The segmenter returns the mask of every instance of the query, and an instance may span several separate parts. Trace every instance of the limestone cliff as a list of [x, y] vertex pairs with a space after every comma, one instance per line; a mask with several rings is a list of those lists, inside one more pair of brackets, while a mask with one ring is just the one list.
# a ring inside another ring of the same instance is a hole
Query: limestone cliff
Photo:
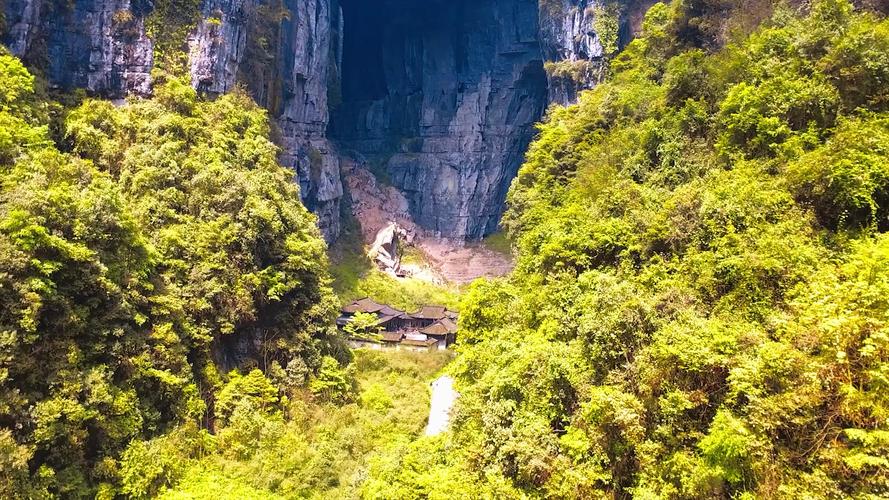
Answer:
[[[186, 72], [197, 89], [212, 97], [242, 84], [268, 109], [281, 131], [282, 163], [294, 169], [306, 205], [318, 215], [321, 228], [330, 241], [338, 235], [343, 184], [340, 174], [340, 151], [352, 150], [369, 159], [377, 176], [405, 193], [414, 220], [431, 234], [456, 238], [480, 238], [496, 229], [507, 190], [547, 104], [571, 102], [579, 90], [595, 85], [602, 76], [605, 57], [628, 39], [627, 19], [638, 14], [631, 1], [573, 0], [198, 0], [180, 50], [187, 52]], [[145, 34], [153, 12], [181, 8], [167, 0], [4, 0], [5, 28], [1, 41], [33, 66], [41, 69], [51, 83], [65, 89], [81, 88], [110, 98], [151, 94], [151, 73], [160, 43]]]
[[[478, 238], [496, 229], [506, 191], [520, 164], [536, 123], [547, 105], [546, 82], [538, 35], [537, 0], [493, 0], [408, 2], [395, 0], [373, 2], [343, 1], [346, 28], [343, 59], [343, 102], [335, 114], [331, 135], [348, 148], [356, 150], [376, 164], [380, 173], [407, 195], [415, 221], [435, 235]], [[348, 31], [349, 23], [364, 22], [360, 29]]]
[[138, 0], [134, 3], [129, 0], [104, 0], [65, 2], [49, 2], [42, 0], [6, 0], [4, 6], [6, 32], [1, 40], [13, 53], [22, 57], [30, 64], [42, 68], [50, 82], [65, 88], [83, 88], [114, 98], [119, 98], [131, 93], [146, 94], [150, 92], [150, 72], [153, 62], [151, 41], [146, 37], [143, 19], [145, 6]]
[[[328, 140], [326, 133], [329, 119], [328, 104], [328, 86], [337, 82], [330, 77], [338, 73], [335, 53], [340, 42], [341, 13], [338, 5], [327, 0], [285, 0], [282, 4], [260, 3], [255, 0], [206, 0], [202, 7], [202, 18], [189, 42], [191, 80], [197, 89], [210, 94], [221, 94], [239, 83], [246, 84], [258, 101], [270, 109], [281, 131], [282, 149], [281, 162], [296, 171], [303, 199], [308, 208], [317, 214], [322, 232], [329, 241], [339, 234], [340, 199], [343, 195], [339, 159]], [[272, 29], [262, 33], [262, 23], [272, 21]], [[258, 47], [259, 40], [268, 47]]]
[[540, 3], [540, 22], [541, 44], [546, 65], [550, 103], [567, 104], [575, 100], [579, 91], [595, 86], [602, 78], [604, 71], [604, 58], [606, 51], [601, 37], [595, 28], [597, 18], [609, 14], [606, 5], [598, 0], [547, 0]]

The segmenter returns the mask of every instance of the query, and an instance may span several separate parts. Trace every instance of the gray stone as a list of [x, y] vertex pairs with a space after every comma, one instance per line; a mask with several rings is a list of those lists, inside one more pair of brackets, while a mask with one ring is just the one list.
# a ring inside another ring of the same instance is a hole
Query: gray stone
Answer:
[[[270, 108], [282, 133], [281, 164], [295, 170], [304, 204], [318, 216], [321, 230], [327, 240], [332, 241], [339, 235], [340, 203], [343, 193], [338, 156], [326, 137], [329, 114], [327, 100], [331, 73], [337, 72], [332, 53], [338, 45], [339, 32], [335, 28], [340, 21], [339, 7], [332, 11], [330, 1], [286, 0], [284, 6], [288, 12], [282, 23], [274, 63], [278, 65], [271, 73], [280, 77], [281, 96], [255, 95], [260, 103]], [[264, 87], [260, 75], [243, 74], [251, 16], [257, 15], [256, 0], [206, 0], [202, 9], [203, 19], [189, 42], [192, 83], [198, 90], [213, 94], [225, 93], [244, 79]], [[280, 104], [272, 102], [273, 97], [279, 97]]]
[[328, 241], [333, 241], [340, 233], [340, 205], [343, 194], [339, 156], [327, 139], [327, 128], [329, 120], [328, 89], [329, 84], [339, 85], [334, 76], [338, 73], [336, 49], [340, 46], [341, 13], [338, 6], [326, 0], [287, 0], [286, 6], [290, 13], [282, 31], [284, 35], [279, 49], [283, 87], [283, 109], [277, 120], [283, 136], [282, 164], [297, 171], [303, 199], [308, 208], [318, 215], [320, 228]]
[[[479, 238], [496, 230], [509, 184], [515, 175], [534, 131], [533, 124], [541, 117], [547, 103], [546, 82], [539, 40], [537, 0], [468, 0], [441, 2], [380, 1], [372, 3], [344, 2], [343, 105], [335, 112], [331, 135], [349, 149], [353, 149], [370, 158], [393, 184], [406, 194], [416, 222], [434, 235], [455, 238]], [[353, 29], [349, 22], [365, 24]]]
[[540, 3], [540, 21], [541, 43], [546, 62], [572, 66], [574, 75], [579, 77], [561, 75], [548, 71], [549, 102], [565, 105], [576, 101], [578, 93], [582, 90], [593, 88], [604, 77], [604, 49], [594, 27], [596, 7], [601, 8], [605, 2], [601, 0], [545, 0]]
[[7, 30], [2, 42], [16, 55], [35, 65], [43, 67], [50, 82], [62, 88], [82, 88], [113, 98], [119, 98], [129, 94], [149, 94], [151, 89], [150, 73], [153, 62], [152, 43], [146, 36], [143, 19], [134, 13], [130, 0], [79, 0], [69, 4], [62, 2], [49, 3], [38, 0], [6, 0], [5, 7]]
[[[495, 231], [504, 207], [504, 198], [547, 104], [574, 102], [579, 91], [599, 83], [604, 70], [603, 47], [595, 31], [595, 12], [604, 0], [465, 0], [282, 0], [287, 13], [269, 40], [268, 59], [254, 60], [258, 35], [253, 30], [261, 8], [270, 6], [262, 0], [203, 0], [200, 22], [188, 39], [190, 75], [194, 86], [203, 93], [216, 96], [244, 83], [260, 103], [266, 106], [281, 132], [281, 163], [294, 170], [306, 206], [318, 215], [320, 227], [329, 242], [339, 234], [343, 189], [340, 148], [361, 153], [381, 179], [404, 192], [414, 221], [434, 236], [475, 239]], [[148, 0], [75, 0], [71, 3], [31, 0], [5, 0], [6, 29], [2, 42], [31, 64], [44, 65], [49, 82], [64, 89], [82, 88], [115, 99], [129, 94], [146, 95], [151, 93], [152, 42], [145, 34], [144, 20], [154, 5]], [[584, 69], [579, 78], [564, 79], [544, 72], [545, 61], [576, 64]], [[627, 0], [623, 19], [638, 22], [640, 11], [651, 1]]]

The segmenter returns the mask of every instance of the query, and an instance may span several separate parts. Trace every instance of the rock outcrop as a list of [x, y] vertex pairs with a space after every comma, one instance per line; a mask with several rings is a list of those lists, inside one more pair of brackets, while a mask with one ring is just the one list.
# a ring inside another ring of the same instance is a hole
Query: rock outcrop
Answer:
[[62, 88], [82, 88], [113, 98], [119, 98], [129, 94], [148, 94], [151, 90], [150, 72], [153, 64], [152, 44], [145, 32], [143, 3], [126, 0], [105, 0], [62, 2], [47, 2], [40, 0], [6, 0], [4, 7], [6, 32], [2, 38], [3, 44], [31, 65], [42, 68], [50, 82]]
[[399, 273], [401, 265], [401, 242], [406, 234], [396, 223], [392, 222], [378, 232], [368, 253], [368, 257], [379, 266], [382, 271], [396, 275]]
[[[200, 12], [186, 18], [199, 19], [187, 38], [188, 72], [195, 88], [211, 97], [243, 84], [267, 108], [281, 130], [281, 162], [295, 170], [305, 204], [319, 216], [319, 223], [328, 241], [338, 236], [343, 190], [339, 144], [366, 157], [379, 178], [403, 192], [414, 221], [432, 236], [477, 239], [497, 229], [505, 195], [547, 104], [572, 102], [578, 91], [599, 82], [607, 55], [628, 38], [627, 18], [639, 18], [635, 0], [201, 0]], [[81, 88], [110, 98], [150, 94], [154, 46], [146, 31], [146, 21], [162, 0], [71, 0], [64, 2], [5, 0], [3, 43], [33, 66], [41, 67], [51, 83], [65, 89]]]

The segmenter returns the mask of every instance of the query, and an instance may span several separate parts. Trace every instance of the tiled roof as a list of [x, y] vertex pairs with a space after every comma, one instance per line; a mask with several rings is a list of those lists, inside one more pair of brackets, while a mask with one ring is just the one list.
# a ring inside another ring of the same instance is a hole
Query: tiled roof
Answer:
[[458, 329], [458, 327], [457, 323], [453, 320], [449, 318], [444, 319], [439, 322], [444, 325], [448, 329], [449, 333], [456, 333]]
[[445, 318], [421, 330], [421, 333], [429, 335], [445, 335], [455, 333], [457, 332], [457, 325], [453, 323], [449, 318]]
[[389, 306], [385, 306], [377, 313], [387, 316], [400, 316], [404, 314], [404, 311], [401, 311], [393, 308]]
[[403, 339], [404, 335], [400, 332], [386, 332], [382, 334], [382, 340], [385, 342], [395, 342], [395, 343], [399, 342]]
[[425, 347], [430, 347], [434, 345], [438, 342], [436, 339], [428, 339], [424, 341], [422, 340], [414, 340], [406, 339], [401, 342], [402, 346], [403, 345]]
[[410, 315], [413, 317], [419, 319], [429, 319], [436, 320], [444, 318], [447, 310], [445, 307], [437, 306], [425, 306], [419, 311]]
[[387, 307], [376, 302], [368, 298], [364, 298], [355, 301], [342, 308], [343, 313], [354, 314], [357, 312], [372, 313], [377, 313]]

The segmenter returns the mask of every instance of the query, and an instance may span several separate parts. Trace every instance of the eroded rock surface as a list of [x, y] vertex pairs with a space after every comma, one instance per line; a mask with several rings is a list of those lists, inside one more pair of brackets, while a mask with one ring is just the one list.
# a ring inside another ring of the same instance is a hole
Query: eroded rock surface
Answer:
[[[351, 202], [352, 214], [359, 224], [363, 240], [369, 247], [369, 256], [385, 271], [396, 277], [410, 277], [439, 284], [446, 282], [464, 284], [481, 277], [496, 277], [508, 274], [514, 265], [512, 256], [493, 251], [481, 243], [452, 239], [439, 238], [414, 223], [406, 198], [399, 190], [379, 182], [362, 159], [347, 157], [343, 160], [344, 179]], [[401, 254], [408, 245], [418, 249], [423, 256], [423, 262], [402, 263]]]
[[[537, 0], [470, 0], [415, 2], [389, 0], [370, 2], [344, 1], [343, 103], [334, 115], [332, 136], [368, 157], [405, 195], [416, 223], [437, 237], [477, 238], [496, 230], [508, 185], [517, 171], [533, 132], [533, 123], [540, 119], [547, 103], [546, 82], [538, 33]], [[350, 22], [365, 24], [349, 31]]]
[[382, 229], [378, 232], [368, 253], [369, 258], [379, 266], [384, 271], [397, 276], [400, 272], [401, 266], [401, 243], [405, 233], [394, 221]]
[[[188, 72], [196, 89], [211, 96], [243, 84], [270, 112], [281, 133], [281, 162], [295, 171], [305, 204], [318, 215], [320, 228], [330, 242], [339, 234], [343, 188], [341, 160], [330, 138], [364, 155], [385, 181], [402, 193], [412, 220], [431, 237], [477, 239], [496, 230], [505, 196], [539, 120], [549, 103], [571, 103], [579, 90], [595, 85], [601, 76], [606, 47], [597, 31], [605, 12], [615, 13], [621, 43], [625, 43], [643, 8], [652, 2], [645, 0], [393, 0], [202, 0], [197, 23], [187, 38]], [[2, 3], [7, 23], [1, 41], [30, 64], [43, 69], [51, 83], [65, 89], [83, 88], [110, 98], [150, 94], [154, 47], [144, 28], [159, 0], [73, 0], [66, 2], [7, 0]]]
[[[338, 59], [336, 52], [341, 42], [341, 12], [338, 5], [327, 0], [285, 0], [282, 12], [270, 12], [268, 6], [253, 0], [205, 0], [202, 9], [202, 19], [190, 41], [190, 71], [193, 85], [202, 92], [218, 94], [228, 91], [239, 83], [245, 84], [257, 100], [271, 111], [281, 131], [282, 151], [280, 162], [296, 171], [304, 204], [318, 216], [320, 229], [328, 241], [334, 240], [340, 232], [340, 204], [343, 194], [339, 158], [327, 138], [329, 117], [328, 92], [329, 85], [337, 85]], [[263, 30], [263, 23], [273, 16], [281, 16], [280, 30]], [[262, 37], [262, 46], [257, 46], [257, 37]]]
[[144, 4], [128, 0], [101, 0], [65, 2], [47, 2], [40, 0], [5, 0], [4, 7], [6, 30], [0, 41], [29, 64], [43, 69], [50, 82], [62, 88], [84, 88], [116, 99], [129, 94], [145, 95], [151, 92], [150, 72], [153, 62], [152, 42], [146, 37], [143, 14]]

